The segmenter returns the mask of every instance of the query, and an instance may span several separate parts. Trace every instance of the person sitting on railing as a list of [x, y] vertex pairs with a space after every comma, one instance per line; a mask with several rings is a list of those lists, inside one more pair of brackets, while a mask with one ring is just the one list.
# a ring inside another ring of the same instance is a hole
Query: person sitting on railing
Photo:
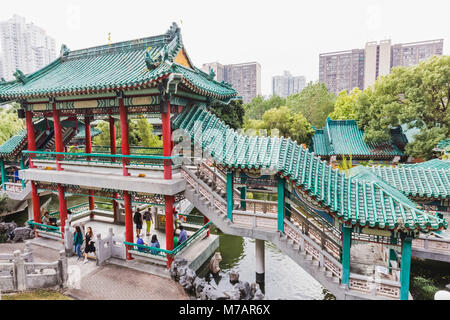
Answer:
[[[145, 244], [142, 238], [143, 236], [143, 234], [139, 234], [137, 238], [137, 240], [136, 244], [141, 245], [148, 245], [146, 244]], [[138, 251], [143, 252], [149, 251], [144, 249], [145, 248], [138, 247]]]
[[[156, 248], [160, 248], [160, 244], [158, 240], [157, 241], [157, 236], [155, 235], [153, 235], [151, 240], [150, 247]], [[156, 254], [154, 255], [158, 254], [158, 251], [154, 250], [150, 250], [151, 255], [152, 254]]]
[[41, 218], [41, 220], [42, 224], [49, 225], [50, 225], [50, 220], [48, 212], [43, 208], [41, 211], [41, 214], [43, 214]]
[[182, 244], [183, 242], [187, 240], [188, 236], [187, 235], [186, 229], [185, 231], [184, 228], [181, 224], [179, 227], [180, 231], [180, 234], [178, 238], [178, 244]]
[[56, 218], [53, 217], [49, 218], [49, 225], [56, 227], [57, 227], [57, 218]]

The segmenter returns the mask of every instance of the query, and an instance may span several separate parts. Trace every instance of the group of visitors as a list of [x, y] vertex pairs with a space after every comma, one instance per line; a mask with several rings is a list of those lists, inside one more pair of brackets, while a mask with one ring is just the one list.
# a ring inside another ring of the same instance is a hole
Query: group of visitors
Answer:
[[[152, 222], [155, 222], [156, 216], [154, 209], [150, 206], [142, 215], [140, 207], [137, 209], [134, 215], [133, 220], [136, 226], [136, 236], [137, 240], [135, 244], [147, 246], [155, 248], [160, 248], [160, 244], [157, 238], [157, 235], [155, 234], [151, 236], [151, 240], [149, 245], [146, 244], [143, 239], [144, 235], [142, 231], [144, 220], [146, 223], [146, 236], [149, 237], [150, 236], [151, 226]], [[186, 241], [188, 237], [187, 233], [183, 226], [179, 224], [177, 211], [175, 208], [174, 213], [174, 248]], [[138, 251], [144, 252], [146, 251], [143, 247], [138, 247]], [[148, 250], [149, 251], [154, 254], [158, 251], [152, 249]], [[176, 232], [178, 228], [180, 231], [177, 238]]]
[[91, 227], [88, 227], [85, 236], [84, 240], [83, 239], [83, 235], [80, 226], [76, 226], [75, 229], [74, 239], [73, 239], [75, 250], [77, 254], [78, 258], [77, 261], [81, 260], [82, 258], [82, 254], [81, 247], [84, 241], [85, 244], [84, 253], [83, 251], [84, 258], [84, 262], [82, 263], [87, 263], [88, 261], [88, 254], [91, 253], [96, 253], [95, 242], [92, 240], [94, 236], [93, 232]]

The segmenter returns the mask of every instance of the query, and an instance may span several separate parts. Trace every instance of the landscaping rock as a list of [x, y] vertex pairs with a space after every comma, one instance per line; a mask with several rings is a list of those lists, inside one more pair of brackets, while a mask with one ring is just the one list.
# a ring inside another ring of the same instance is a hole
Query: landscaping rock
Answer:
[[232, 270], [229, 274], [229, 279], [232, 284], [236, 284], [235, 283], [239, 282], [239, 274], [236, 270]]
[[240, 293], [240, 299], [243, 300], [250, 300], [250, 285], [248, 282], [244, 282], [240, 281], [233, 287]]
[[34, 238], [34, 233], [33, 229], [25, 227], [19, 227], [14, 230], [14, 238], [11, 240], [14, 242], [23, 241], [28, 240]]

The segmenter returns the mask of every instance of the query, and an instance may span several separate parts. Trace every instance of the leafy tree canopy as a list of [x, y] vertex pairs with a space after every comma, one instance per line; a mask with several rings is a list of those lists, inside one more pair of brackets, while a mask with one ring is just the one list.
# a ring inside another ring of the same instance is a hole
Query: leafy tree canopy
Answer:
[[355, 110], [357, 102], [362, 92], [359, 88], [354, 88], [348, 95], [346, 90], [339, 93], [335, 103], [334, 110], [329, 116], [331, 120], [356, 120], [356, 110]]
[[4, 143], [19, 132], [20, 130], [24, 129], [25, 125], [23, 120], [18, 118], [17, 109], [18, 111], [19, 106], [17, 103], [13, 103], [11, 108], [7, 109], [0, 109], [0, 145]]
[[296, 141], [300, 144], [305, 143], [308, 145], [315, 131], [304, 116], [300, 113], [293, 114], [286, 105], [280, 107], [271, 109], [265, 112], [262, 117], [262, 120], [248, 120], [245, 125], [245, 129], [256, 129], [261, 135], [261, 129], [266, 130], [268, 135], [273, 135], [278, 134], [287, 138], [290, 137], [291, 139]]
[[245, 113], [242, 100], [231, 100], [230, 104], [226, 105], [216, 102], [212, 103], [209, 110], [223, 121], [233, 129], [237, 129], [242, 128], [244, 120], [244, 115]]
[[245, 115], [246, 120], [252, 119], [261, 120], [265, 112], [271, 109], [280, 107], [281, 106], [286, 105], [286, 99], [275, 95], [267, 99], [262, 96], [258, 96], [253, 99], [250, 103], [244, 105]]
[[304, 115], [310, 124], [318, 128], [322, 128], [325, 124], [328, 115], [333, 111], [336, 98], [334, 93], [328, 91], [325, 84], [318, 82], [314, 83], [310, 82], [301, 92], [290, 96], [287, 99], [286, 104], [293, 113], [300, 113]]
[[429, 159], [432, 155], [432, 149], [436, 147], [438, 142], [450, 136], [450, 112], [449, 108], [450, 92], [450, 56], [434, 56], [410, 68], [400, 67], [392, 69], [391, 74], [379, 78], [372, 88], [366, 89], [360, 96], [356, 105], [356, 115], [359, 127], [365, 131], [364, 138], [366, 142], [387, 142], [390, 138], [389, 128], [405, 124], [410, 128], [417, 128], [421, 131], [415, 135], [415, 141], [409, 143], [406, 147], [406, 153], [413, 157]]

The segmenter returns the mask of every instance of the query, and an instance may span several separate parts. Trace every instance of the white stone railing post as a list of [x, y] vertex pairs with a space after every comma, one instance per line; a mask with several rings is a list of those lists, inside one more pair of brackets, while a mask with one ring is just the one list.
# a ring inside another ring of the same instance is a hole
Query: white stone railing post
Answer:
[[428, 239], [424, 239], [424, 249], [427, 250], [428, 250], [428, 246], [429, 242], [428, 244]]
[[25, 243], [24, 254], [25, 257], [27, 262], [34, 262], [33, 253], [33, 249], [31, 247], [31, 243], [28, 239]]
[[73, 242], [73, 238], [74, 234], [71, 232], [70, 227], [70, 220], [72, 220], [68, 218], [66, 221], [64, 229], [64, 243], [65, 251], [67, 256], [71, 256], [74, 254], [73, 249], [74, 244]]
[[60, 257], [58, 263], [59, 267], [59, 271], [61, 283], [60, 284], [62, 288], [66, 288], [68, 283], [68, 262], [65, 251], [60, 251]]
[[14, 270], [16, 283], [16, 287], [18, 291], [25, 291], [26, 289], [26, 276], [25, 263], [23, 258], [22, 258], [20, 250], [16, 250], [15, 252], [14, 250], [14, 261], [13, 259], [14, 266]]

